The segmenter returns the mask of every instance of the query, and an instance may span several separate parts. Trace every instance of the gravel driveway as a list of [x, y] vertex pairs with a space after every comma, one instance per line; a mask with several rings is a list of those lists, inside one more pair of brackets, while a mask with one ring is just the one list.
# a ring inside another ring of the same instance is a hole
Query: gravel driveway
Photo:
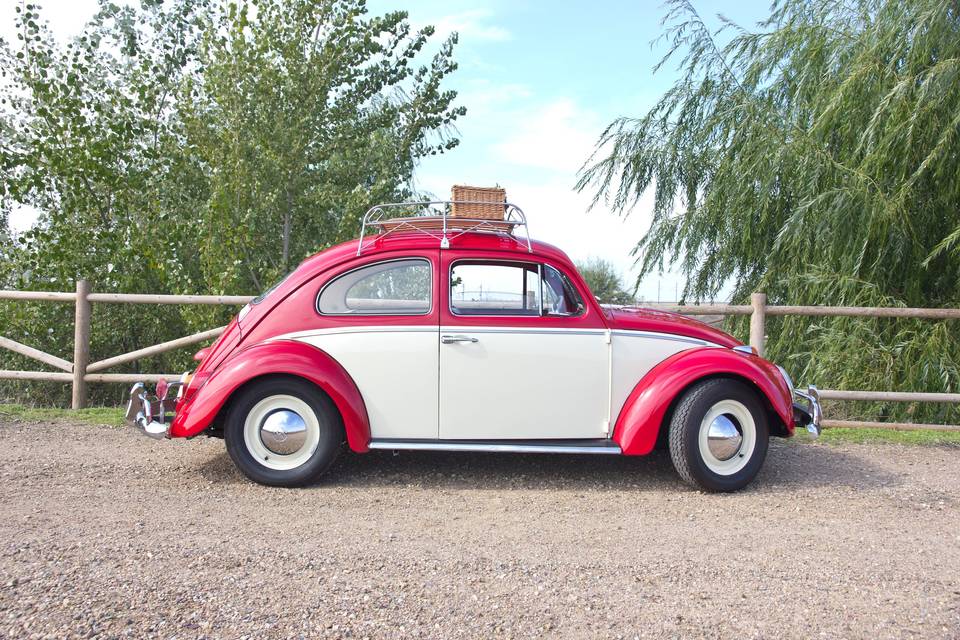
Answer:
[[267, 489], [245, 481], [234, 469], [219, 440], [153, 442], [124, 429], [9, 421], [0, 425], [3, 458], [0, 506], [0, 637], [430, 637], [710, 637], [717, 638], [960, 637], [960, 449], [883, 445], [833, 446], [774, 441], [763, 473], [747, 491], [732, 495], [703, 495], [680, 484], [665, 455], [637, 458], [422, 453], [343, 455], [323, 484], [304, 490]]

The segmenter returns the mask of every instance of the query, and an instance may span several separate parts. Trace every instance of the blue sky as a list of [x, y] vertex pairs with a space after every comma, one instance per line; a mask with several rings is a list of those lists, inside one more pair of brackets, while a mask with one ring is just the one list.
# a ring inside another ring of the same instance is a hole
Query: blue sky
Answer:
[[[634, 280], [630, 251], [650, 223], [650, 199], [646, 196], [625, 221], [601, 206], [587, 213], [590, 195], [573, 193], [577, 173], [603, 128], [618, 115], [641, 115], [671, 84], [675, 77], [672, 65], [653, 75], [652, 68], [666, 50], [666, 44], [650, 45], [662, 32], [660, 21], [666, 10], [659, 2], [600, 0], [589, 2], [533, 0], [367, 0], [371, 13], [405, 8], [415, 25], [434, 24], [440, 39], [455, 30], [461, 35], [455, 56], [460, 66], [447, 85], [460, 92], [459, 103], [468, 107], [468, 114], [458, 124], [462, 144], [448, 154], [426, 160], [416, 171], [417, 186], [444, 197], [452, 184], [501, 185], [507, 189], [508, 197], [528, 214], [532, 236], [559, 245], [577, 261], [596, 255], [612, 262], [630, 285]], [[41, 0], [43, 12], [54, 32], [61, 38], [75, 36], [96, 9], [96, 0]], [[749, 27], [768, 14], [768, 1], [721, 2], [714, 0], [692, 0], [709, 25], [718, 25], [717, 12]], [[639, 285], [638, 294], [648, 300], [673, 299], [678, 280], [676, 274], [650, 275]], [[0, 0], [0, 35], [11, 37], [15, 0]], [[27, 212], [10, 222], [19, 227], [27, 226], [33, 216]]]
[[[443, 196], [452, 184], [501, 185], [507, 189], [508, 197], [527, 212], [533, 236], [558, 245], [578, 261], [596, 255], [612, 262], [630, 285], [635, 281], [630, 252], [650, 223], [650, 199], [645, 197], [626, 220], [599, 206], [587, 213], [590, 196], [573, 192], [577, 171], [590, 153], [603, 127], [620, 115], [641, 115], [671, 85], [676, 73], [672, 63], [654, 75], [652, 69], [666, 51], [666, 43], [651, 45], [662, 33], [661, 19], [667, 10], [658, 2], [599, 1], [591, 2], [432, 0], [405, 3], [401, 0], [369, 0], [370, 10], [380, 12], [404, 7], [415, 24], [435, 24], [441, 37], [455, 30], [461, 35], [456, 54], [459, 66], [449, 85], [460, 92], [460, 102], [468, 108], [468, 115], [459, 122], [462, 144], [449, 154], [423, 162], [416, 175], [420, 186]], [[693, 0], [696, 7], [709, 25], [719, 26], [718, 12], [747, 27], [768, 15], [768, 2], [724, 2]], [[679, 280], [675, 274], [647, 275], [637, 292], [647, 300], [656, 299], [672, 300]]]

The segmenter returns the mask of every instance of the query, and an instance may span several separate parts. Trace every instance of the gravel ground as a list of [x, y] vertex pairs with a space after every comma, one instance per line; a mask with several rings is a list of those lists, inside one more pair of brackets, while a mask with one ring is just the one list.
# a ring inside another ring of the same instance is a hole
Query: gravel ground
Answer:
[[749, 489], [734, 495], [705, 495], [682, 486], [664, 454], [638, 458], [416, 453], [343, 455], [322, 484], [303, 490], [269, 489], [249, 483], [235, 471], [219, 440], [153, 442], [125, 429], [11, 421], [0, 424], [3, 457], [0, 510], [0, 637], [259, 637], [596, 637], [825, 638], [960, 637], [960, 449], [878, 445], [833, 446], [773, 441], [764, 471]]

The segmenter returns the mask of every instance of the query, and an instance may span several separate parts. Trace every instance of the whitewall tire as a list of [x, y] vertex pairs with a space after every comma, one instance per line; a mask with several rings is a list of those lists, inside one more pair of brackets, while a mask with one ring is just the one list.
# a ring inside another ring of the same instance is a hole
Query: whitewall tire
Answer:
[[769, 437], [769, 429], [767, 413], [756, 391], [745, 383], [731, 379], [722, 378], [709, 380], [696, 384], [687, 390], [674, 409], [669, 425], [669, 448], [674, 465], [683, 479], [690, 484], [709, 491], [734, 491], [748, 484], [760, 470], [766, 455]]
[[336, 457], [344, 439], [342, 423], [338, 412], [328, 397], [312, 384], [300, 378], [285, 376], [267, 378], [242, 389], [237, 397], [233, 399], [227, 416], [224, 434], [228, 451], [238, 468], [253, 481], [274, 486], [300, 486], [312, 482], [327, 469]]

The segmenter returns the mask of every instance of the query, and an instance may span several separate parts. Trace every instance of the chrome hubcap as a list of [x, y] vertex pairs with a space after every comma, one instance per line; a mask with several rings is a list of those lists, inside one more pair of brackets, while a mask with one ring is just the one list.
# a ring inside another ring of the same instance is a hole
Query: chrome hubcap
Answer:
[[717, 460], [725, 461], [734, 457], [740, 449], [743, 441], [743, 436], [734, 419], [728, 414], [722, 414], [715, 417], [709, 425], [707, 437], [709, 451]]
[[268, 450], [278, 455], [288, 455], [298, 452], [304, 445], [307, 438], [307, 425], [301, 416], [296, 412], [285, 409], [278, 409], [269, 413], [263, 420], [259, 428], [260, 440]]

